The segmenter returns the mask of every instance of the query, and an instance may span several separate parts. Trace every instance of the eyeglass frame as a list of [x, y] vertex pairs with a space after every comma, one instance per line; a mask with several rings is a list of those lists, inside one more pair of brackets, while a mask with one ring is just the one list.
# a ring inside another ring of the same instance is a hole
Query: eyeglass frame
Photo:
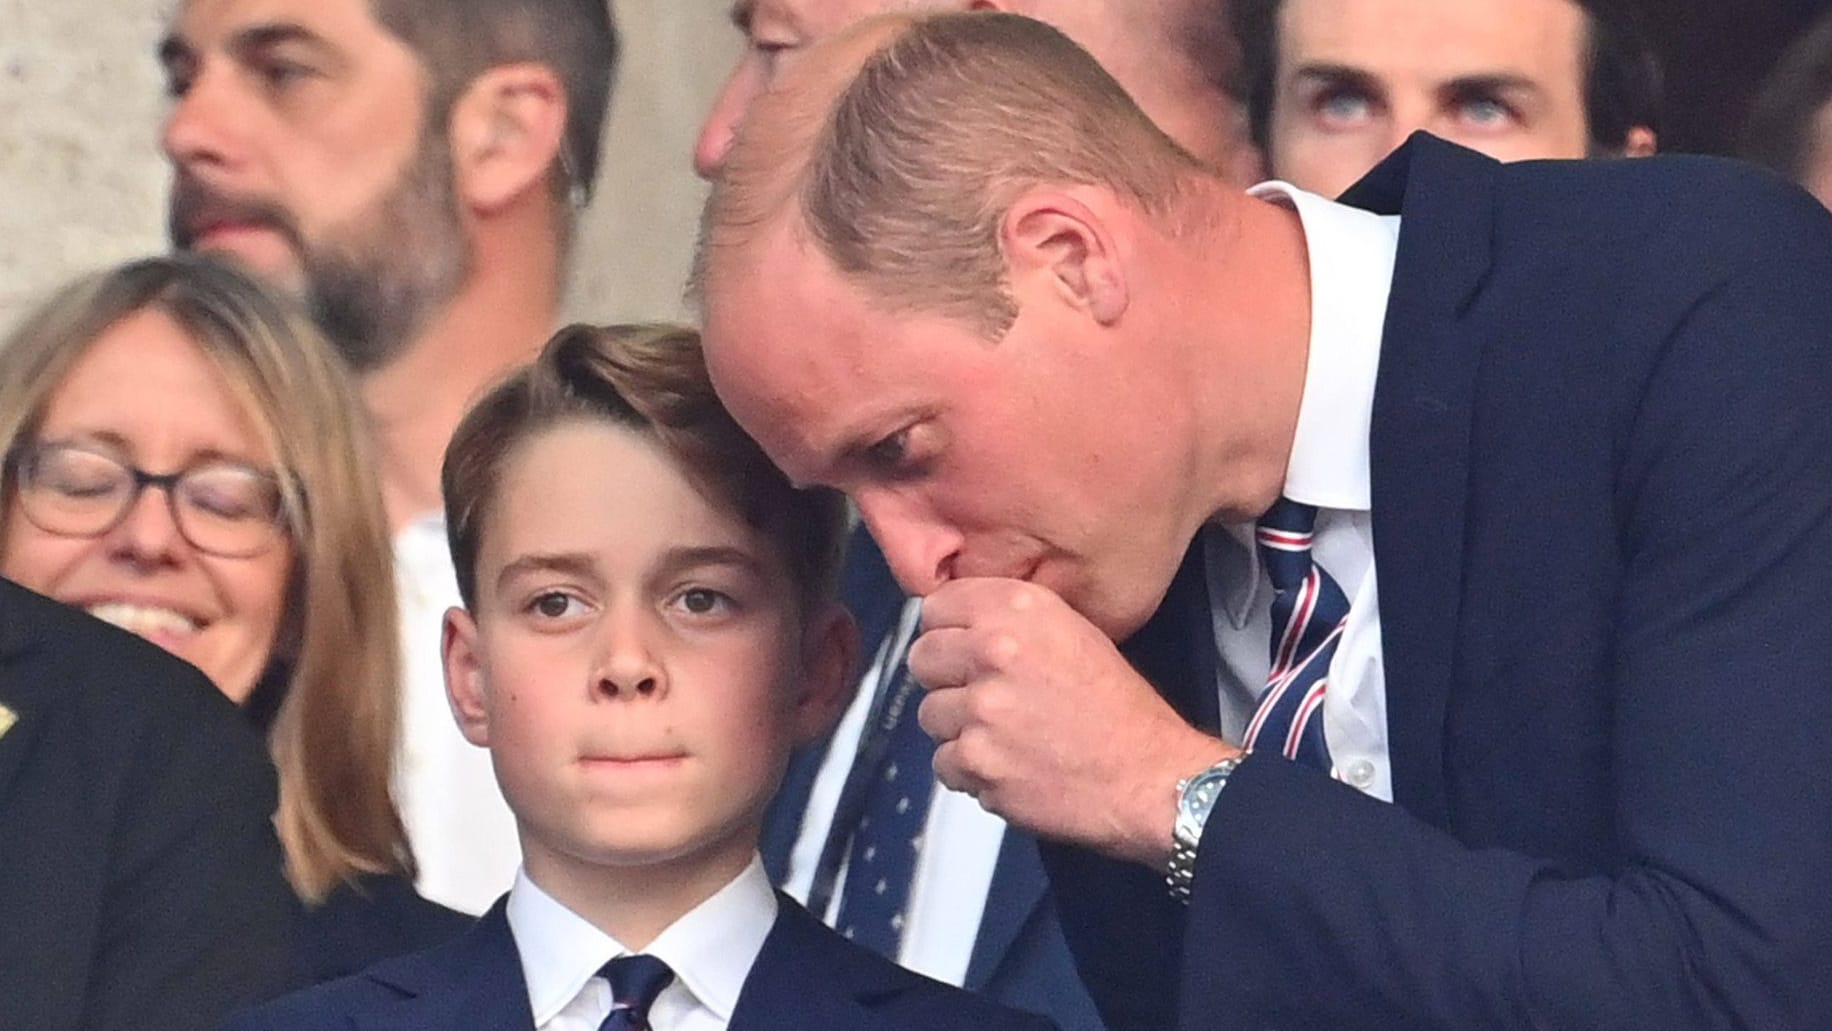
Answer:
[[[34, 440], [18, 445], [7, 454], [3, 469], [9, 490], [18, 493], [46, 450], [81, 451], [117, 465], [133, 483], [115, 515], [95, 531], [84, 533], [65, 532], [48, 527], [32, 516], [29, 505], [21, 498], [20, 511], [29, 523], [46, 533], [69, 539], [100, 539], [121, 526], [130, 515], [148, 486], [157, 487], [164, 493], [169, 515], [181, 538], [196, 551], [219, 558], [244, 559], [264, 554], [281, 538], [293, 535], [295, 521], [287, 501], [289, 476], [243, 462], [222, 458], [192, 464], [171, 473], [153, 474], [109, 451], [79, 442]], [[193, 539], [180, 505], [177, 487], [196, 470], [213, 466], [228, 466], [245, 471], [273, 485], [279, 503], [266, 525], [270, 531], [257, 548], [245, 551], [227, 551], [203, 546]], [[295, 484], [294, 492], [304, 497]]]

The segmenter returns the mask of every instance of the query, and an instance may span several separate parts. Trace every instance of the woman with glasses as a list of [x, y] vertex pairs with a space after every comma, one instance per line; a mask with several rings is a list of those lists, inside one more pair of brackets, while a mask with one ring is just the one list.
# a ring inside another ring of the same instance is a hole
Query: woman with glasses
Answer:
[[0, 351], [0, 448], [5, 470], [0, 509], [0, 574], [151, 640], [196, 666], [266, 731], [281, 785], [276, 823], [291, 884], [304, 905], [298, 946], [304, 977], [321, 980], [355, 970], [382, 956], [422, 948], [461, 930], [469, 920], [412, 893], [413, 861], [390, 790], [400, 680], [391, 554], [361, 408], [337, 361], [309, 323], [239, 273], [202, 258], [176, 256], [138, 261], [69, 286], [26, 319]]

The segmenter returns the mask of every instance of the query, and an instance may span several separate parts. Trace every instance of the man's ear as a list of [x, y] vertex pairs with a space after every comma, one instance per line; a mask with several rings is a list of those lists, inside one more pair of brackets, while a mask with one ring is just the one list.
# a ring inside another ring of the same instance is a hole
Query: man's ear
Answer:
[[549, 175], [566, 173], [556, 168], [565, 136], [567, 104], [564, 88], [556, 74], [544, 64], [527, 62], [492, 67], [472, 81], [452, 109], [451, 130], [455, 179], [460, 196], [471, 209], [486, 213], [502, 210], [532, 187], [547, 190]]
[[1129, 302], [1129, 289], [1112, 230], [1112, 221], [1123, 214], [1117, 200], [1103, 190], [1077, 187], [1065, 189], [1035, 189], [1021, 196], [1007, 212], [1001, 226], [1001, 244], [1007, 260], [1014, 290], [1022, 294], [1027, 283], [1040, 285], [1066, 303], [1085, 312], [1102, 325], [1112, 325], [1125, 311]]
[[478, 631], [473, 617], [463, 608], [453, 607], [445, 611], [442, 627], [441, 651], [449, 705], [460, 730], [467, 741], [479, 747], [489, 747], [489, 723], [485, 679], [479, 652]]
[[851, 614], [836, 602], [808, 622], [803, 632], [801, 674], [792, 717], [793, 743], [798, 746], [814, 741], [831, 732], [852, 700], [856, 689], [856, 669], [860, 645], [858, 627]]

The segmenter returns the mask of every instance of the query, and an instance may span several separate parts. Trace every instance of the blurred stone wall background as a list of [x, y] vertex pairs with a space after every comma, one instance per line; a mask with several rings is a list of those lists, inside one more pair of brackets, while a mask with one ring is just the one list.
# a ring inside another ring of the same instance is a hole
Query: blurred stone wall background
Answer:
[[[33, 300], [75, 274], [164, 248], [163, 208], [168, 172], [156, 142], [166, 103], [154, 48], [179, 0], [0, 0], [0, 330], [13, 325]], [[727, 0], [613, 0], [624, 42], [598, 192], [576, 247], [567, 316], [605, 321], [683, 316], [680, 297], [703, 191], [689, 164], [697, 127], [738, 50], [740, 37], [727, 20]]]

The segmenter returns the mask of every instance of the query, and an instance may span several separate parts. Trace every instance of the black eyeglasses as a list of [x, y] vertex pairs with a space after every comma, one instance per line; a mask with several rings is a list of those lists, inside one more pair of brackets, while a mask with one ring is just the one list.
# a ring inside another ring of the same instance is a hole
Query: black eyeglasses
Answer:
[[47, 533], [69, 537], [100, 537], [122, 523], [148, 485], [165, 491], [171, 515], [182, 537], [198, 551], [221, 557], [246, 558], [263, 552], [285, 532], [284, 503], [279, 479], [275, 474], [238, 462], [212, 459], [170, 474], [152, 474], [123, 462], [119, 457], [89, 445], [63, 442], [33, 444], [18, 451], [10, 462], [22, 513], [34, 525]]

